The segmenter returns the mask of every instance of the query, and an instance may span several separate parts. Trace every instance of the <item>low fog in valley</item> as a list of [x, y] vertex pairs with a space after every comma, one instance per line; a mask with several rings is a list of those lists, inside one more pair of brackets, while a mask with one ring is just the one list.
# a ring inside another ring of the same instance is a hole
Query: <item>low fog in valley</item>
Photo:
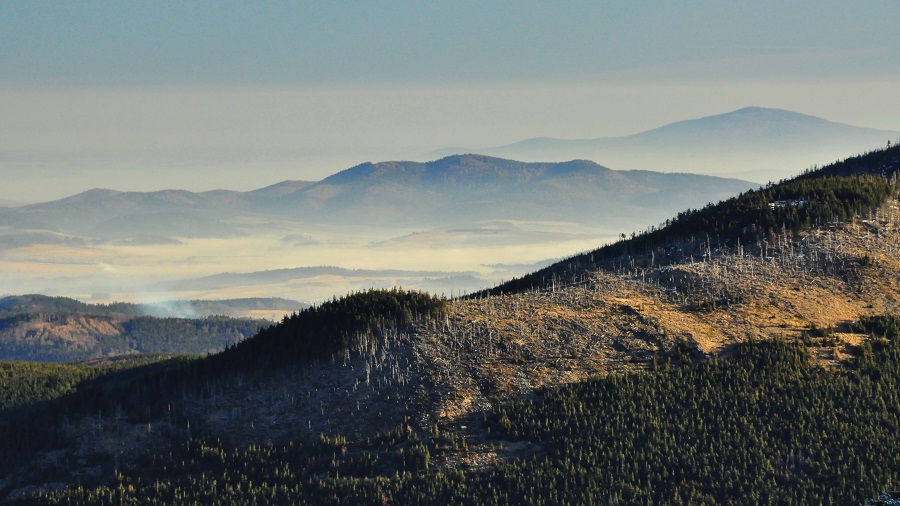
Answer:
[[[475, 290], [530, 271], [544, 264], [543, 260], [556, 258], [603, 244], [616, 235], [608, 231], [563, 224], [560, 231], [548, 231], [545, 223], [508, 223], [468, 230], [365, 230], [360, 227], [300, 229], [242, 237], [215, 239], [180, 239], [174, 244], [91, 243], [80, 241], [40, 244], [0, 251], [0, 268], [5, 274], [0, 283], [0, 293], [9, 294], [28, 292], [68, 296], [95, 302], [129, 301], [146, 303], [177, 299], [220, 299], [250, 297], [283, 297], [312, 302], [371, 287], [404, 286], [448, 295]], [[279, 275], [277, 280], [266, 279], [264, 271], [334, 265], [348, 270], [343, 273], [314, 270]], [[259, 273], [259, 277], [249, 274], [241, 280], [223, 285], [205, 277], [226, 273]], [[355, 275], [350, 269], [366, 270]]]

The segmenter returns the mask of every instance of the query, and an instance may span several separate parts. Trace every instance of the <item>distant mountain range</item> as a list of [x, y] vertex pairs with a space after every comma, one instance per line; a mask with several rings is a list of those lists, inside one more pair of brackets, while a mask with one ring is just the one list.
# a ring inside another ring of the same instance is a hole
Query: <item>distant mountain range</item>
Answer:
[[167, 243], [186, 237], [231, 237], [256, 233], [261, 229], [285, 219], [295, 223], [363, 225], [382, 228], [461, 226], [500, 220], [563, 221], [595, 225], [600, 221], [625, 230], [660, 221], [676, 210], [698, 206], [727, 197], [756, 186], [746, 181], [698, 175], [612, 170], [590, 161], [578, 160], [559, 163], [526, 163], [480, 155], [457, 155], [426, 163], [414, 162], [365, 163], [343, 171], [318, 182], [288, 181], [257, 190], [244, 192], [218, 190], [199, 193], [177, 190], [150, 192], [124, 192], [97, 189], [52, 202], [0, 209], [0, 223], [14, 230], [0, 237], [0, 250], [31, 244], [84, 240], [123, 241], [131, 243]]
[[779, 109], [748, 107], [728, 113], [672, 123], [658, 128], [628, 136], [585, 139], [533, 138], [503, 146], [477, 149], [453, 148], [433, 152], [432, 157], [475, 151], [488, 155], [535, 161], [561, 161], [576, 158], [590, 159], [616, 169], [646, 169], [724, 175], [760, 182], [775, 181], [794, 175], [814, 164], [826, 164], [853, 154], [871, 150], [900, 139], [900, 132], [865, 128], [829, 121], [817, 117]]
[[[900, 138], [900, 132], [857, 127], [785, 110], [750, 107], [723, 114], [673, 123], [630, 136], [587, 139], [534, 138], [508, 145], [478, 150], [481, 154], [451, 154], [469, 150], [451, 149], [435, 152], [443, 157], [431, 162], [396, 161], [360, 164], [319, 181], [286, 181], [248, 192], [220, 190], [195, 193], [181, 190], [131, 192], [97, 189], [52, 202], [0, 208], [0, 224], [9, 227], [0, 237], [0, 250], [83, 239], [144, 244], [176, 243], [179, 238], [232, 237], [256, 234], [259, 229], [288, 219], [291, 223], [360, 225], [387, 228], [458, 227], [499, 220], [556, 221], [597, 224], [600, 220], [624, 231], [662, 220], [675, 211], [722, 199], [754, 186], [746, 180], [761, 183], [794, 175], [809, 167], [882, 146]], [[745, 180], [708, 178], [712, 174]], [[662, 171], [612, 170], [606, 167]]]
[[[159, 288], [167, 290], [186, 290], [191, 288], [209, 290], [229, 287], [262, 285], [293, 280], [309, 279], [321, 276], [339, 276], [344, 278], [361, 279], [364, 287], [375, 286], [379, 278], [387, 278], [395, 280], [424, 278], [428, 279], [449, 278], [456, 276], [471, 276], [475, 273], [461, 272], [390, 270], [345, 269], [331, 266], [321, 266], [319, 267], [304, 267], [285, 269], [276, 269], [246, 273], [224, 273], [198, 278], [166, 282], [160, 283]], [[291, 311], [309, 306], [296, 301], [296, 303], [284, 309]], [[391, 286], [404, 283], [390, 283]], [[216, 314], [231, 315], [225, 312]]]
[[[525, 268], [495, 269], [484, 264], [531, 263], [593, 248], [617, 236], [660, 224], [675, 213], [733, 196], [765, 182], [794, 174], [810, 166], [884, 145], [900, 133], [858, 128], [782, 110], [748, 108], [726, 114], [676, 123], [624, 138], [579, 140], [533, 139], [480, 154], [456, 154], [429, 161], [395, 161], [359, 164], [319, 181], [287, 181], [250, 191], [183, 191], [129, 192], [95, 189], [52, 202], [0, 208], [0, 294], [25, 290], [97, 301], [173, 299], [226, 299], [251, 296], [276, 296], [313, 301], [364, 288], [399, 285], [450, 294], [477, 290], [528, 272]], [[742, 176], [746, 181], [677, 172], [699, 171]], [[524, 162], [496, 156], [507, 156], [540, 161]], [[607, 167], [661, 170], [613, 170]], [[260, 311], [253, 316], [272, 317]]]
[[[896, 504], [900, 474], [897, 397], [900, 388], [900, 319], [896, 312], [900, 281], [900, 231], [896, 224], [900, 146], [878, 150], [698, 210], [678, 212], [661, 228], [570, 257], [491, 291], [453, 300], [400, 289], [361, 291], [293, 314], [245, 339], [234, 321], [158, 321], [117, 322], [96, 318], [28, 312], [14, 321], [0, 316], [0, 345], [18, 357], [55, 359], [63, 352], [101, 351], [103, 355], [162, 351], [180, 333], [179, 344], [199, 348], [200, 357], [128, 357], [88, 361], [86, 366], [0, 362], [0, 502], [12, 504], [97, 504], [244, 503], [363, 504]], [[78, 306], [77, 301], [29, 297], [9, 301], [11, 307]], [[305, 274], [279, 269], [272, 278]]]

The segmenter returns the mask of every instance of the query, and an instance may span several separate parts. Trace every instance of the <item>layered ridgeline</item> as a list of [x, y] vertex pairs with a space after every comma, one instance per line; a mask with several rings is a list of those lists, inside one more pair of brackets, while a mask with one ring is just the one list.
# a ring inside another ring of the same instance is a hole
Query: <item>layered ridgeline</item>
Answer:
[[[900, 269], [896, 173], [900, 166], [900, 148], [877, 151], [677, 217], [661, 228], [567, 260], [491, 294], [455, 301], [397, 289], [361, 292], [299, 312], [222, 353], [201, 359], [155, 363], [74, 378], [70, 388], [38, 393], [31, 378], [79, 373], [48, 370], [9, 375], [8, 391], [24, 392], [3, 414], [3, 432], [11, 436], [0, 457], [5, 497], [28, 504], [141, 502], [145, 504], [234, 503], [365, 504], [403, 503], [656, 504], [860, 504], [900, 484], [896, 433], [900, 427], [900, 338], [894, 313]], [[22, 402], [30, 391], [42, 404]]]
[[560, 221], [596, 225], [599, 220], [623, 230], [658, 221], [676, 210], [718, 200], [755, 186], [745, 181], [687, 174], [668, 174], [646, 171], [615, 171], [585, 160], [560, 163], [525, 163], [478, 155], [453, 156], [427, 163], [411, 162], [366, 163], [340, 172], [319, 182], [288, 181], [250, 192], [216, 191], [197, 193], [175, 190], [142, 193], [96, 189], [57, 201], [12, 208], [0, 208], [0, 221], [12, 229], [0, 236], [0, 250], [33, 244], [71, 244], [96, 239], [137, 244], [177, 243], [180, 238], [230, 237], [260, 233], [269, 226], [284, 229], [284, 220], [301, 224], [351, 224], [386, 228], [463, 226], [500, 220]]
[[[592, 162], [526, 163], [468, 154], [423, 163], [405, 162], [364, 163], [317, 182], [288, 181], [250, 192], [214, 191], [195, 193], [185, 191], [129, 192], [96, 189], [56, 201], [0, 210], [0, 263], [10, 274], [0, 279], [0, 292], [15, 293], [24, 285], [39, 293], [133, 301], [149, 294], [182, 299], [210, 298], [227, 299], [252, 294], [321, 300], [334, 294], [374, 287], [406, 286], [442, 293], [470, 292], [491, 285], [511, 271], [518, 275], [533, 269], [524, 267], [588, 247], [599, 237], [607, 237], [663, 220], [675, 211], [728, 197], [756, 185], [743, 181], [685, 174], [665, 174], [643, 171], [613, 171]], [[45, 274], [52, 263], [53, 275]]]
[[25, 295], [0, 298], [0, 359], [65, 362], [138, 353], [195, 354], [214, 353], [253, 335], [261, 328], [270, 324], [268, 320], [243, 317], [247, 313], [281, 310], [282, 314], [305, 307], [301, 302], [279, 299], [242, 299], [215, 301], [173, 301], [150, 304], [117, 303], [107, 304], [87, 304], [71, 298]]
[[[748, 107], [727, 113], [672, 123], [650, 130], [626, 136], [585, 139], [534, 138], [499, 147], [477, 149], [479, 153], [522, 160], [559, 161], [580, 158], [602, 161], [606, 165], [619, 169], [646, 169], [724, 175], [760, 182], [777, 181], [796, 174], [798, 167], [827, 164], [853, 153], [860, 153], [900, 138], [900, 132], [858, 127], [786, 110], [756, 107]], [[446, 149], [438, 153], [444, 155], [472, 150]]]

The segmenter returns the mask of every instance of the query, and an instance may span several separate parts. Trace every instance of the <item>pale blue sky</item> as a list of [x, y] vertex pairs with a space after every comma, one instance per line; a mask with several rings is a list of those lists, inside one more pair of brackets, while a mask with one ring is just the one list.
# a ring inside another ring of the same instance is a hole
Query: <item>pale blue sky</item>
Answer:
[[433, 149], [454, 145], [491, 146], [536, 136], [593, 137], [628, 134], [676, 120], [719, 113], [750, 105], [784, 108], [863, 126], [900, 130], [900, 1], [796, 1], [562, 2], [374, 2], [112, 2], [0, 1], [0, 173], [17, 183], [0, 190], [0, 199], [41, 200], [97, 186], [144, 190], [162, 187], [250, 189], [285, 179], [317, 179], [360, 161], [418, 157]]
[[877, 2], [816, 1], [768, 2], [679, 1], [663, 2], [489, 2], [477, 1], [427, 2], [328, 1], [300, 2], [127, 2], [45, 1], [3, 1], [0, 24], [0, 79], [9, 85], [80, 86], [272, 84], [358, 84], [412, 82], [430, 83], [592, 78], [612, 72], [670, 64], [727, 59], [795, 55], [795, 67], [767, 69], [771, 77], [840, 75], [849, 70], [874, 76], [897, 75], [897, 60], [883, 61], [884, 57], [900, 55], [896, 25], [900, 4], [894, 0]]

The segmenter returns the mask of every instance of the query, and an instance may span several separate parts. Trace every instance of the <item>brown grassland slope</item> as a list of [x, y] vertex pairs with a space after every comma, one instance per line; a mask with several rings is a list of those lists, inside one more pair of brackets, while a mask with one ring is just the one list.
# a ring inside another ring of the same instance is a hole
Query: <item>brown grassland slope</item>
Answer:
[[[651, 268], [612, 267], [585, 272], [578, 281], [525, 292], [450, 301], [443, 317], [421, 319], [410, 327], [378, 329], [371, 352], [351, 354], [263, 376], [239, 372], [206, 388], [202, 394], [186, 393], [154, 422], [132, 426], [124, 419], [92, 417], [81, 424], [90, 428], [74, 451], [101, 459], [104, 452], [126, 456], [163, 442], [165, 433], [200, 430], [240, 446], [266, 441], [280, 442], [334, 435], [357, 441], [401, 427], [422, 434], [437, 426], [467, 434], [467, 451], [445, 453], [433, 462], [439, 466], [480, 465], [497, 458], [527, 451], [515, 443], [486, 443], [477, 422], [484, 411], [520, 396], [540, 395], [541, 390], [598, 375], [617, 374], [646, 369], [654, 360], [665, 360], [681, 350], [696, 355], [727, 356], [734, 343], [778, 337], [809, 343], [814, 360], [823, 366], [842, 367], [842, 361], [854, 355], [863, 335], [850, 333], [848, 325], [862, 316], [896, 311], [900, 273], [897, 199], [892, 198], [872, 215], [811, 230], [794, 237], [783, 237], [759, 256], [723, 247], [707, 256]], [[192, 419], [194, 426], [179, 427], [174, 418]]]
[[[798, 211], [807, 200], [771, 200], [772, 193], [755, 193], [718, 208], [707, 208], [661, 231], [671, 234], [658, 242], [621, 241], [578, 265], [579, 256], [538, 272], [534, 289], [515, 282], [467, 298], [445, 301], [425, 296], [421, 314], [398, 317], [375, 306], [404, 297], [400, 292], [357, 294], [361, 310], [346, 303], [344, 313], [318, 309], [291, 316], [310, 327], [291, 327], [291, 318], [267, 330], [215, 356], [146, 376], [147, 383], [123, 381], [104, 390], [106, 404], [60, 423], [69, 445], [29, 458], [0, 487], [22, 495], [39, 482], [45, 489], [64, 485], [73, 472], [99, 483], [120, 463], [155, 457], [196, 435], [235, 448], [323, 441], [362, 445], [380, 439], [413, 441], [428, 435], [453, 434], [453, 446], [430, 460], [435, 469], [478, 469], [509, 457], [541, 452], [540, 445], [489, 437], [485, 421], [491, 409], [516, 399], [541, 397], [547, 389], [597, 376], [629, 374], [655, 366], [676, 367], [689, 357], [720, 359], [732, 355], [736, 345], [751, 340], [784, 339], [808, 344], [811, 361], [824, 367], [843, 368], [858, 354], [864, 335], [852, 333], [853, 323], [865, 316], [897, 313], [900, 294], [900, 208], [896, 180], [867, 170], [845, 180], [829, 179], [809, 192], [825, 188], [833, 198], [847, 187], [855, 190], [865, 212], [843, 213], [842, 219], [823, 220], [792, 227], [767, 226], [751, 246], [723, 238], [698, 224], [711, 215], [711, 210], [756, 217], [770, 210]], [[402, 470], [383, 453], [386, 463], [372, 465], [389, 477]], [[298, 351], [324, 343], [334, 346], [326, 354], [301, 356]], [[316, 315], [337, 315], [333, 328], [315, 328]], [[389, 441], [403, 462], [410, 448]], [[897, 172], [897, 148], [885, 152]], [[137, 413], [133, 405], [132, 386], [141, 392]], [[343, 333], [351, 321], [362, 322], [352, 335]]]
[[710, 256], [664, 267], [611, 271], [601, 269], [585, 274], [583, 281], [551, 289], [452, 302], [446, 322], [421, 328], [414, 346], [434, 384], [444, 391], [435, 410], [443, 417], [453, 417], [535, 389], [583, 379], [591, 375], [633, 370], [644, 366], [656, 352], [668, 352], [681, 341], [708, 355], [728, 355], [730, 345], [748, 340], [780, 337], [805, 340], [816, 347], [815, 359], [835, 365], [851, 354], [862, 336], [849, 333], [849, 324], [863, 316], [896, 311], [900, 287], [900, 214], [897, 200], [892, 198], [872, 216], [815, 229], [793, 238], [784, 237], [763, 255], [755, 256], [724, 247]]

